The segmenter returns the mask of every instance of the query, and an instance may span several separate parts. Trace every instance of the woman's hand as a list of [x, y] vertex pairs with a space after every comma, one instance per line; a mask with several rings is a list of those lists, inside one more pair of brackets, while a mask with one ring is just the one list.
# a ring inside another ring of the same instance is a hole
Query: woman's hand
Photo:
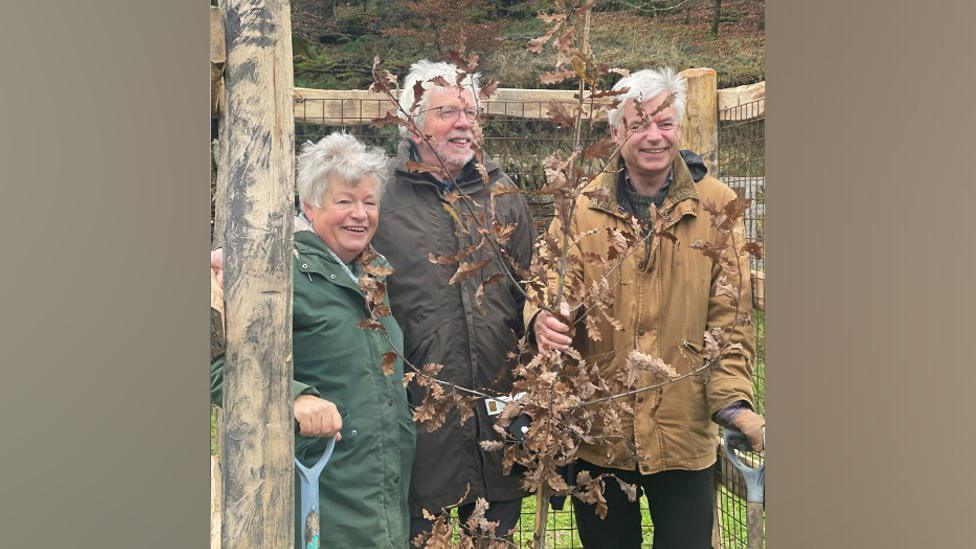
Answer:
[[223, 252], [222, 248], [220, 248], [211, 251], [210, 259], [212, 272], [217, 280], [219, 287], [223, 290]]
[[335, 404], [330, 401], [311, 395], [298, 395], [293, 404], [294, 416], [300, 426], [300, 434], [312, 437], [328, 437], [335, 436], [337, 443], [341, 438], [342, 419]]

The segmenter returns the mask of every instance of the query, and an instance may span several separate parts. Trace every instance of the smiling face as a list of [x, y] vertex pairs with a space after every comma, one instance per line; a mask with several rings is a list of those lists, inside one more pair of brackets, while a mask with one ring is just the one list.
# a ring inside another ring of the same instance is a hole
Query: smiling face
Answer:
[[[648, 124], [644, 126], [634, 100], [628, 100], [623, 107], [623, 116], [619, 127], [612, 128], [612, 136], [621, 147], [620, 153], [637, 192], [649, 191], [656, 192], [665, 182], [675, 155], [678, 154], [681, 139], [676, 112], [674, 106], [669, 106], [651, 117]], [[665, 100], [668, 93], [662, 93], [640, 104], [645, 117], [656, 110]]]
[[318, 208], [303, 202], [302, 207], [315, 232], [339, 258], [348, 263], [355, 259], [368, 245], [377, 227], [379, 201], [376, 192], [376, 181], [373, 175], [367, 175], [361, 179], [357, 186], [338, 180], [331, 180]]
[[[476, 119], [467, 115], [462, 111], [474, 109], [475, 103], [471, 88], [466, 88], [459, 94], [458, 87], [447, 87], [434, 85], [425, 92], [426, 105], [425, 110], [421, 115], [423, 121], [421, 131], [431, 137], [429, 146], [422, 137], [415, 135], [410, 136], [418, 149], [421, 162], [440, 167], [439, 157], [445, 164], [451, 176], [456, 177], [464, 167], [474, 156], [474, 151], [471, 147], [474, 142], [473, 129], [477, 123]], [[443, 107], [458, 111], [456, 116], [441, 117]]]

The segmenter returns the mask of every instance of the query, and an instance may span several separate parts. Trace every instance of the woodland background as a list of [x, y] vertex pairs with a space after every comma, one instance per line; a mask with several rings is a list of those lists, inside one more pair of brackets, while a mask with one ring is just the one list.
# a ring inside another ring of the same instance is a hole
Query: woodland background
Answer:
[[[508, 88], [573, 88], [571, 80], [552, 86], [540, 85], [538, 76], [551, 69], [551, 57], [532, 55], [525, 50], [526, 41], [541, 35], [546, 25], [534, 16], [552, 3], [538, 0], [427, 0], [413, 1], [365, 0], [350, 2], [335, 0], [292, 0], [292, 13], [295, 86], [334, 89], [366, 89], [372, 81], [370, 70], [374, 55], [380, 55], [387, 70], [403, 76], [410, 64], [420, 58], [443, 59], [449, 50], [461, 47], [481, 55], [479, 71]], [[596, 4], [590, 37], [595, 56], [615, 66], [632, 70], [669, 64], [680, 70], [691, 67], [710, 67], [717, 71], [719, 89], [765, 80], [765, 0], [601, 0]]]

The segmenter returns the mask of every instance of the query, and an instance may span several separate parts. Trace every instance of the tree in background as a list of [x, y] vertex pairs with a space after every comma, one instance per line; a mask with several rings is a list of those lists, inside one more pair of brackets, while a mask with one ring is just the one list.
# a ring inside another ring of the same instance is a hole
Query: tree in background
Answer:
[[336, 28], [337, 23], [336, 0], [291, 0], [292, 26], [293, 34], [316, 42], [323, 34]]
[[687, 8], [691, 4], [693, 0], [616, 0], [614, 3], [625, 9], [633, 10], [641, 14], [651, 14], [654, 18], [660, 13], [662, 14], [675, 11], [683, 7]]
[[713, 13], [713, 17], [712, 21], [711, 32], [713, 36], [717, 37], [719, 33], [719, 25], [721, 17], [721, 0], [714, 0], [713, 5], [714, 6]]
[[398, 36], [413, 39], [422, 45], [433, 44], [439, 56], [444, 57], [450, 50], [465, 51], [477, 51], [484, 55], [499, 48], [501, 40], [500, 33], [501, 23], [493, 16], [495, 11], [494, 7], [481, 0], [421, 0], [398, 3], [396, 20], [398, 24], [381, 30], [383, 36]]

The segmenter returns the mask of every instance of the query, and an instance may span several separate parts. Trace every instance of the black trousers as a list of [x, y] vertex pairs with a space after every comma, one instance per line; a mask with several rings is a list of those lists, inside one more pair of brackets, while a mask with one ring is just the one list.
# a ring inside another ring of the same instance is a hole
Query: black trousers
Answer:
[[639, 499], [642, 492], [647, 496], [653, 527], [653, 549], [711, 549], [711, 537], [714, 503], [714, 475], [712, 467], [699, 471], [672, 470], [643, 476], [639, 472], [604, 468], [579, 459], [576, 471], [589, 470], [593, 477], [610, 472], [625, 482], [638, 485], [638, 500], [630, 503], [614, 478], [605, 478], [605, 498], [609, 509], [606, 518], [601, 520], [593, 506], [572, 498], [578, 530], [583, 546], [588, 549], [628, 549], [641, 547], [642, 540], [640, 503]]
[[[485, 513], [486, 520], [499, 523], [495, 531], [497, 537], [509, 537], [513, 532], [520, 518], [522, 499], [499, 501], [489, 502], [489, 506]], [[433, 526], [432, 522], [422, 517], [411, 517], [410, 526], [410, 539], [413, 540], [418, 534], [430, 532]], [[458, 506], [458, 516], [462, 526], [467, 520], [476, 507], [474, 503]]]

